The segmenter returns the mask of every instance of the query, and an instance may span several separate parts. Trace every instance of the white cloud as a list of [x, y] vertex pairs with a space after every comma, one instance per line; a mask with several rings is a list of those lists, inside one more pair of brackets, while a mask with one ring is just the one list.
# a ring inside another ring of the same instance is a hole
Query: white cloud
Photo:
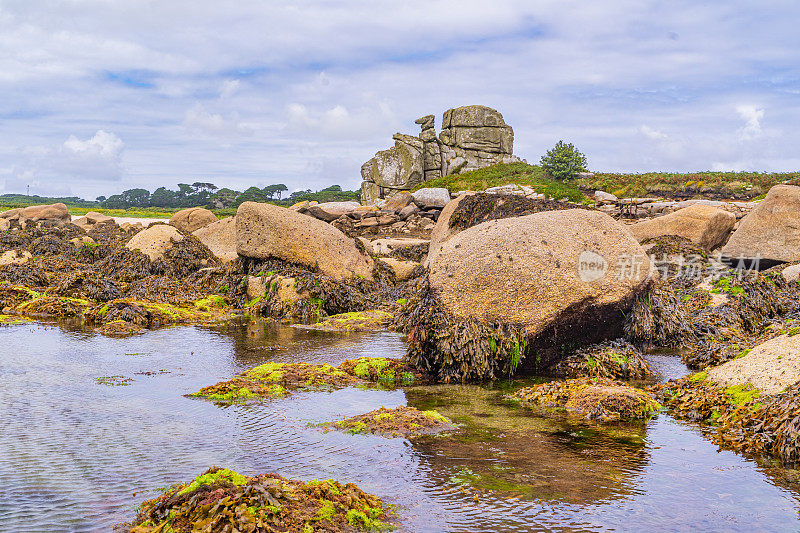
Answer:
[[736, 110], [740, 117], [746, 121], [745, 125], [740, 130], [740, 137], [744, 140], [752, 139], [761, 135], [762, 133], [761, 120], [763, 119], [765, 112], [763, 108], [760, 108], [753, 105], [738, 105]]
[[[718, 165], [746, 165], [765, 170], [797, 170], [795, 139], [800, 135], [800, 104], [796, 98], [800, 33], [794, 29], [800, 6], [785, 2], [755, 4], [741, 0], [711, 3], [622, 0], [589, 4], [575, 0], [496, 0], [490, 10], [478, 0], [391, 3], [360, 0], [321, 3], [308, 0], [285, 3], [242, 0], [228, 6], [206, 0], [159, 2], [115, 2], [84, 0], [48, 4], [26, 0], [0, 0], [0, 167], [15, 171], [0, 173], [0, 180], [31, 169], [44, 186], [70, 180], [74, 192], [94, 196], [133, 186], [154, 188], [201, 176], [224, 186], [244, 188], [257, 183], [285, 182], [291, 189], [337, 184], [358, 187], [360, 163], [391, 144], [392, 132], [417, 133], [415, 118], [452, 107], [479, 103], [499, 109], [514, 128], [517, 154], [533, 162], [560, 138], [578, 145], [596, 171], [699, 170]], [[125, 142], [115, 160], [99, 138], [92, 144], [92, 131], [111, 131]], [[78, 131], [76, 142], [63, 142]]]
[[58, 173], [81, 179], [116, 180], [121, 179], [123, 171], [122, 164], [122, 156], [125, 144], [116, 134], [99, 129], [94, 136], [83, 141], [72, 134], [56, 151], [45, 151], [44, 156], [39, 158], [37, 166]]
[[220, 99], [226, 99], [232, 97], [239, 89], [241, 84], [239, 79], [235, 79], [231, 80], [225, 80], [222, 84], [220, 92]]
[[212, 113], [206, 110], [203, 105], [199, 103], [185, 112], [184, 126], [190, 131], [213, 136], [247, 136], [253, 134], [253, 129], [241, 121], [237, 113], [232, 113], [229, 117], [224, 117], [218, 113]]
[[642, 125], [638, 130], [646, 137], [653, 140], [667, 140], [668, 136], [664, 133], [658, 130], [652, 128], [646, 125]]

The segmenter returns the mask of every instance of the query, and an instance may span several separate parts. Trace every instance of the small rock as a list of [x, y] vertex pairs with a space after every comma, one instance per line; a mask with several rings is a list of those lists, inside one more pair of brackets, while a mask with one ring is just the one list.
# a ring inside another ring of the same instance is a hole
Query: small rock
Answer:
[[595, 200], [599, 206], [600, 205], [616, 203], [620, 200], [613, 194], [598, 190], [594, 194]]
[[438, 207], [442, 208], [450, 202], [450, 195], [447, 189], [443, 188], [423, 188], [411, 194], [416, 205], [422, 208]]
[[32, 254], [28, 251], [24, 251], [18, 254], [15, 250], [10, 250], [0, 254], [0, 267], [10, 265], [17, 265], [26, 263], [32, 258]]

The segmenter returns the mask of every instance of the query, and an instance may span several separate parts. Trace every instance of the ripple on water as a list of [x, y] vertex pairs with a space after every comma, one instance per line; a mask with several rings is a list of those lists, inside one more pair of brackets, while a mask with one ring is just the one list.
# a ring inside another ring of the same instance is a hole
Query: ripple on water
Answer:
[[[656, 529], [684, 530], [697, 529], [752, 530], [753, 523], [765, 530], [798, 530], [797, 485], [785, 469], [762, 467], [715, 448], [694, 429], [663, 415], [646, 425], [601, 428], [556, 417], [544, 418], [506, 404], [500, 391], [466, 386], [421, 387], [392, 391], [345, 389], [327, 393], [303, 393], [261, 404], [222, 407], [184, 395], [266, 361], [341, 363], [344, 359], [365, 356], [401, 357], [405, 349], [401, 336], [389, 333], [340, 335], [254, 323], [242, 328], [174, 328], [127, 339], [109, 339], [89, 332], [29, 324], [0, 329], [0, 451], [0, 530], [17, 532], [64, 531], [107, 531], [112, 524], [131, 519], [139, 502], [155, 494], [154, 489], [193, 477], [211, 465], [224, 465], [251, 475], [271, 471], [300, 479], [327, 478], [351, 481], [399, 506], [404, 529], [411, 531], [561, 531]], [[437, 409], [465, 425], [465, 431], [453, 439], [428, 437], [412, 441], [320, 431], [314, 424], [404, 404]], [[99, 386], [94, 378], [117, 375], [134, 378], [127, 386]], [[674, 358], [660, 365], [674, 370]]]

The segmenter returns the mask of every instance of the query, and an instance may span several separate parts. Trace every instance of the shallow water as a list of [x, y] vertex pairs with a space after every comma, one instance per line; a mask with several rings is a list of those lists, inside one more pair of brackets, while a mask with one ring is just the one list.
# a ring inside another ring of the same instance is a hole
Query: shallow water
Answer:
[[[405, 350], [401, 336], [390, 333], [340, 335], [259, 324], [215, 330], [185, 327], [157, 331], [129, 339], [111, 339], [77, 329], [29, 324], [0, 328], [0, 532], [103, 531], [134, 516], [137, 503], [155, 495], [156, 488], [192, 478], [211, 465], [225, 466], [247, 474], [273, 472], [300, 479], [329, 478], [353, 482], [397, 506], [404, 531], [798, 531], [798, 472], [748, 461], [730, 452], [719, 452], [697, 429], [662, 414], [646, 425], [593, 426], [558, 416], [544, 417], [513, 407], [502, 399], [509, 387], [441, 386], [388, 391], [349, 388], [329, 393], [303, 393], [261, 404], [225, 407], [183, 396], [267, 360], [337, 363], [358, 356], [400, 357]], [[322, 432], [311, 424], [404, 404], [436, 409], [466, 425], [464, 431], [453, 438], [424, 437], [413, 441]], [[127, 386], [108, 386], [95, 382], [100, 376], [132, 377]], [[682, 372], [673, 358], [657, 361], [665, 374]]]

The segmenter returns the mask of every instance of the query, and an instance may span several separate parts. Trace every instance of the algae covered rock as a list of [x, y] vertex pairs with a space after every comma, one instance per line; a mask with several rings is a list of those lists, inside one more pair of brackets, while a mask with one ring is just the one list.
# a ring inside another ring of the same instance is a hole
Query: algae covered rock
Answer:
[[383, 407], [365, 414], [352, 417], [332, 423], [328, 427], [354, 434], [375, 434], [388, 437], [396, 437], [400, 436], [407, 437], [453, 430], [456, 426], [447, 418], [433, 410], [421, 411], [413, 407], [402, 406], [391, 410]]
[[548, 408], [562, 408], [588, 419], [607, 420], [616, 420], [649, 419], [661, 409], [660, 404], [645, 391], [631, 387], [621, 382], [602, 378], [581, 378], [557, 382], [548, 382], [519, 390], [511, 396], [525, 405]]
[[243, 475], [228, 469], [213, 467], [189, 483], [180, 484], [169, 488], [160, 496], [142, 503], [135, 520], [125, 528], [132, 533], [191, 533], [201, 531], [246, 533], [288, 531], [300, 532], [369, 531], [390, 529], [391, 512], [378, 497], [364, 492], [352, 483], [343, 484], [332, 480], [313, 480], [306, 482], [284, 478], [276, 474], [269, 474], [253, 477]]
[[788, 262], [800, 260], [800, 187], [788, 185], [775, 185], [769, 191], [764, 199], [747, 215], [742, 219], [739, 226], [722, 250], [723, 255], [735, 259], [740, 257], [751, 258], [758, 258], [771, 261]]
[[707, 250], [714, 250], [723, 244], [732, 230], [736, 221], [734, 214], [712, 206], [698, 204], [681, 209], [670, 214], [634, 224], [630, 228], [633, 234], [639, 242], [662, 236], [671, 235], [685, 238]]
[[797, 414], [800, 410], [800, 384], [795, 384], [776, 394], [767, 394], [750, 384], [738, 385], [726, 385], [710, 380], [706, 371], [655, 386], [655, 392], [669, 408], [672, 415], [698, 422], [711, 424], [709, 433], [713, 441], [723, 447], [753, 457], [774, 457], [786, 464], [796, 464], [800, 459], [800, 427], [797, 422]]
[[259, 259], [275, 258], [317, 269], [339, 281], [360, 277], [372, 280], [373, 261], [356, 245], [355, 241], [327, 223], [282, 207], [245, 201], [238, 209], [236, 217], [237, 253], [245, 257]]

